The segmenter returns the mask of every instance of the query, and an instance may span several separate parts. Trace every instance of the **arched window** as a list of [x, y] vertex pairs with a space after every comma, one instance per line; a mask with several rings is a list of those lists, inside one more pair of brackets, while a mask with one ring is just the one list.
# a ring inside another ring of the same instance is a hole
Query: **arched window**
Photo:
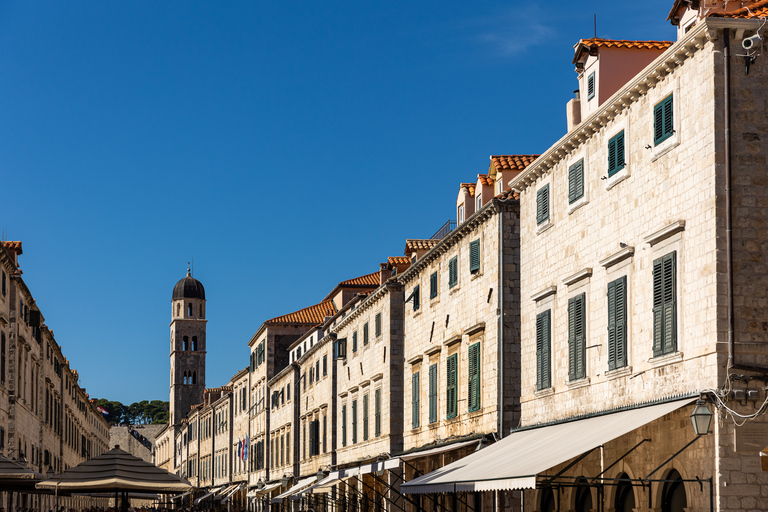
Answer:
[[198, 337], [194, 336], [192, 338], [192, 343], [191, 350], [194, 351], [198, 350], [197, 345], [197, 338]]
[[183, 342], [183, 351], [185, 351], [189, 350], [189, 343], [188, 336], [183, 336], [182, 340]]
[[191, 317], [193, 314], [193, 307], [192, 303], [189, 303], [188, 306], [188, 312], [187, 316]]
[[590, 512], [593, 507], [591, 489], [588, 485], [586, 479], [580, 478], [577, 482], [575, 497], [575, 512]]
[[196, 384], [196, 372], [195, 370], [192, 374], [192, 379], [191, 383], [194, 384]]
[[176, 316], [180, 316], [181, 312], [180, 314], [180, 304], [177, 304], [176, 311]]
[[635, 500], [633, 486], [627, 474], [623, 473], [619, 478], [619, 482], [616, 489], [615, 510], [617, 512], [632, 512], [635, 507]]
[[183, 376], [183, 384], [186, 385], [187, 383], [187, 373], [188, 372], [184, 371]]
[[546, 488], [542, 490], [541, 497], [541, 501], [540, 512], [553, 512], [556, 510], [555, 503], [555, 499], [554, 494], [552, 488]]
[[685, 491], [684, 483], [681, 476], [678, 471], [673, 469], [666, 478], [662, 493], [662, 512], [684, 512], [687, 506], [687, 499]]

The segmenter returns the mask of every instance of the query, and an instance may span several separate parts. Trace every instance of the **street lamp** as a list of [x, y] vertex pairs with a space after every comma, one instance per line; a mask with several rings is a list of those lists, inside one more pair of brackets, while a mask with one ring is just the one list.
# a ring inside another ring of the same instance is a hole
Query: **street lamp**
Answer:
[[712, 413], [707, 406], [705, 399], [698, 399], [693, 411], [690, 416], [694, 430], [696, 435], [702, 435], [708, 433], [708, 432], [712, 417]]
[[285, 473], [281, 479], [281, 486], [283, 487], [287, 487], [289, 484], [291, 480], [289, 476], [286, 474]]
[[265, 487], [265, 483], [262, 476], [262, 478], [259, 479], [256, 485], [257, 490], [261, 490]]

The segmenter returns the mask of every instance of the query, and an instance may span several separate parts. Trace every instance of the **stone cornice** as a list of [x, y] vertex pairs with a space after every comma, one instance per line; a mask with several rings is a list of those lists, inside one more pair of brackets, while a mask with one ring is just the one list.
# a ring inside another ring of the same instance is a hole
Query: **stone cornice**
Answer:
[[670, 224], [659, 230], [645, 237], [644, 242], [648, 243], [652, 246], [660, 242], [685, 229], [686, 220], [680, 220]]
[[517, 176], [510, 181], [509, 185], [513, 190], [522, 191], [534, 183], [537, 179], [546, 174], [564, 158], [578, 150], [584, 142], [590, 140], [594, 134], [602, 131], [607, 124], [623, 112], [658, 83], [709, 42], [717, 39], [717, 31], [726, 28], [744, 29], [757, 28], [760, 22], [756, 20], [737, 20], [720, 18], [716, 19], [709, 18], [704, 20], [657, 58], [610, 98], [589, 117], [560, 139]]
[[513, 204], [517, 202], [516, 200], [504, 200], [497, 198], [493, 198], [464, 222], [438, 242], [435, 246], [426, 253], [413, 264], [404, 272], [395, 278], [399, 282], [404, 285], [411, 281], [425, 268], [433, 261], [446, 252], [467, 235], [475, 228], [502, 211], [503, 206]]
[[373, 305], [384, 297], [385, 294], [389, 293], [390, 289], [394, 291], [399, 290], [401, 285], [396, 279], [389, 279], [384, 285], [379, 287], [367, 297], [344, 319], [340, 321], [340, 323], [332, 328], [332, 332], [335, 334], [337, 333], [353, 320], [360, 316], [365, 311], [370, 310]]

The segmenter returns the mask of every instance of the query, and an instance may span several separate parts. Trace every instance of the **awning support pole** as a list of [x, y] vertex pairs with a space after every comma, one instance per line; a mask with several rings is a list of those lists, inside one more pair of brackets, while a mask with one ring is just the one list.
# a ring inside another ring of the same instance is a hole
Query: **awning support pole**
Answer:
[[[415, 506], [417, 505], [406, 496], [401, 493], [396, 489], [390, 485], [384, 480], [378, 477], [375, 473], [372, 473], [373, 478], [377, 481], [381, 483], [389, 490], [396, 493], [404, 499]], [[393, 501], [388, 499], [388, 501], [401, 510], [405, 512], [404, 508], [399, 506]], [[396, 475], [398, 479], [402, 479], [401, 475]]]
[[[420, 472], [419, 469], [408, 463], [406, 460], [400, 459], [403, 463], [412, 469], [416, 472]], [[437, 503], [435, 499], [428, 494], [421, 494], [421, 496], [427, 496], [433, 503], [433, 504], [437, 505]], [[405, 480], [404, 476], [405, 472], [406, 471], [403, 471], [403, 476], [402, 478], [404, 482]], [[419, 507], [417, 506], [417, 508], [421, 508]]]
[[468, 501], [464, 501], [459, 497], [460, 495], [459, 493], [455, 493], [458, 501], [461, 503], [463, 503], [467, 509], [472, 510], [470, 511], [475, 512], [475, 510], [474, 508], [469, 506], [468, 503]]
[[601, 446], [598, 446], [584, 453], [578, 457], [568, 465], [556, 474], [545, 481], [542, 485], [550, 485], [552, 481], [553, 481], [582, 460], [590, 454], [596, 449]]
[[641, 445], [646, 442], [650, 442], [652, 440], [648, 438], [642, 440], [623, 455], [615, 461], [603, 471], [591, 480], [593, 483], [600, 477], [608, 471], [619, 462], [622, 460]]
[[643, 480], [646, 481], [654, 474], [676, 457], [695, 442], [702, 436], [698, 435], [695, 437], [682, 448], [669, 458], [660, 465], [645, 477]]
[[[357, 476], [353, 476], [356, 480], [360, 481], [363, 486], [368, 488], [374, 491], [377, 495], [380, 494], [376, 489], [365, 483], [362, 479], [358, 479], [358, 477]], [[390, 500], [388, 500], [389, 502], [400, 510], [404, 512], [406, 512], [404, 508], [395, 503]], [[374, 479], [378, 480], [375, 475], [371, 474], [374, 478]], [[385, 483], [384, 485], [388, 487], [389, 489], [389, 486]], [[363, 497], [367, 499], [364, 494]]]

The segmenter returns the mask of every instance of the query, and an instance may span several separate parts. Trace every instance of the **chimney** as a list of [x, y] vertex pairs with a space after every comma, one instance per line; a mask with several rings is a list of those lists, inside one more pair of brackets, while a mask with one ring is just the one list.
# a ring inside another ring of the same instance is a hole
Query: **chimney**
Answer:
[[5, 249], [6, 249], [14, 264], [17, 268], [19, 267], [18, 260], [18, 256], [23, 253], [22, 248], [22, 241], [2, 241], [3, 245]]
[[581, 109], [580, 92], [577, 88], [574, 92], [574, 98], [568, 101], [566, 108], [567, 122], [567, 132], [569, 132], [581, 123]]
[[392, 275], [391, 269], [387, 268], [389, 267], [388, 263], [380, 263], [380, 272], [379, 270], [380, 278], [380, 285], [384, 285], [385, 283]]

